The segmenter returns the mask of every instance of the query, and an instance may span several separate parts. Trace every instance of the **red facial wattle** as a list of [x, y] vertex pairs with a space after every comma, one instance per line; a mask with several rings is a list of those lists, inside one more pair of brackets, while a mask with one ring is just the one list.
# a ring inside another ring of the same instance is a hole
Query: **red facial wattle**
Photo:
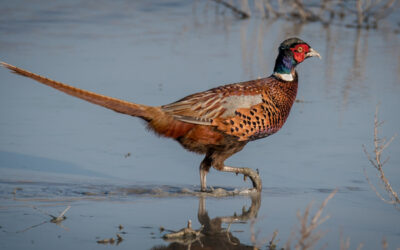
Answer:
[[299, 44], [294, 47], [295, 48], [289, 48], [292, 50], [294, 58], [295, 59], [297, 63], [302, 63], [300, 62], [304, 61], [306, 53], [309, 52], [309, 46], [306, 44]]

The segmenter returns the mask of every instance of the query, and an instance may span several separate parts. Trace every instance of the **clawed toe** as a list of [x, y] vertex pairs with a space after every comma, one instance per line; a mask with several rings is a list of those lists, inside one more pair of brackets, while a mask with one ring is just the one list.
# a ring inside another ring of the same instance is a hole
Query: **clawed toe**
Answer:
[[246, 182], [246, 178], [249, 177], [251, 179], [253, 186], [257, 191], [261, 191], [262, 187], [262, 184], [261, 179], [259, 175], [258, 170], [257, 172], [251, 169], [246, 168], [248, 169], [247, 170], [248, 174], [244, 174], [244, 179]]

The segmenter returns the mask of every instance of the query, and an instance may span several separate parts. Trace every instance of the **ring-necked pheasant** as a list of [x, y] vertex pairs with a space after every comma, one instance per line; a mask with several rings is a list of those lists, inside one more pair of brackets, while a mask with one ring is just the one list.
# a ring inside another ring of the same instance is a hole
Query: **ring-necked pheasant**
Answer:
[[305, 42], [297, 38], [290, 38], [281, 43], [273, 74], [266, 78], [221, 86], [202, 92], [190, 95], [173, 103], [161, 106], [147, 106], [109, 97], [77, 88], [44, 77], [3, 62], [1, 64], [15, 73], [31, 78], [39, 82], [71, 95], [95, 104], [108, 108], [117, 112], [141, 118], [147, 122], [149, 128], [161, 136], [173, 138], [181, 144], [187, 150], [206, 155], [200, 166], [201, 191], [206, 191], [206, 176], [211, 166], [220, 171], [239, 173], [250, 177], [256, 190], [261, 191], [262, 186], [260, 177], [257, 172], [249, 168], [242, 168], [227, 166], [223, 163], [227, 158], [241, 150], [250, 141], [266, 137], [276, 132], [282, 127], [288, 116], [296, 97], [298, 82], [298, 77], [295, 67], [307, 58], [316, 56], [320, 57], [319, 53], [314, 50]]

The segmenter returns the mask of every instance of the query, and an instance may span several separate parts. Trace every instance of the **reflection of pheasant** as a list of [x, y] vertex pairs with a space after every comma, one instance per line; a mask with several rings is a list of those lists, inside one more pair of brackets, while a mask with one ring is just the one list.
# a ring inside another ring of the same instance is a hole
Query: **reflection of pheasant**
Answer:
[[[204, 196], [199, 197], [198, 220], [202, 227], [198, 230], [192, 229], [190, 219], [187, 227], [175, 232], [164, 234], [163, 239], [168, 242], [172, 242], [167, 246], [156, 246], [150, 249], [154, 250], [185, 249], [220, 249], [243, 250], [257, 249], [253, 246], [242, 244], [239, 239], [234, 236], [230, 230], [231, 225], [235, 223], [245, 223], [250, 220], [255, 220], [261, 205], [261, 196], [259, 192], [258, 195], [251, 196], [251, 205], [247, 211], [244, 206], [240, 215], [235, 214], [232, 216], [228, 216], [216, 217], [212, 219], [210, 218], [206, 209], [206, 200]], [[228, 225], [228, 227], [224, 229], [223, 224]]]
[[159, 135], [175, 139], [187, 150], [206, 155], [200, 166], [201, 190], [206, 191], [206, 176], [211, 166], [220, 171], [240, 173], [250, 177], [255, 188], [259, 191], [261, 190], [261, 180], [256, 172], [248, 168], [240, 168], [227, 166], [223, 163], [228, 157], [241, 150], [249, 141], [259, 139], [270, 135], [278, 131], [283, 125], [288, 115], [296, 96], [298, 79], [295, 67], [306, 58], [320, 55], [305, 42], [297, 38], [286, 39], [280, 46], [273, 75], [262, 79], [222, 86], [203, 92], [190, 95], [173, 103], [162, 106], [146, 106], [113, 98], [76, 88], [38, 75], [5, 63], [1, 64], [16, 73], [33, 79], [37, 81], [71, 95], [124, 114], [139, 117], [148, 122], [148, 127]]

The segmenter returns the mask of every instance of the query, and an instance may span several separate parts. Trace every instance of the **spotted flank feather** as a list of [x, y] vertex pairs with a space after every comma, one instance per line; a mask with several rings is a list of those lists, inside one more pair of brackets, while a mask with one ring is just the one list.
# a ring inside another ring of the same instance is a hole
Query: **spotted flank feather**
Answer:
[[225, 134], [239, 137], [239, 141], [244, 141], [253, 140], [265, 137], [278, 131], [283, 125], [289, 113], [291, 107], [294, 101], [297, 90], [297, 81], [290, 83], [285, 83], [275, 80], [275, 78], [266, 78], [253, 81], [228, 85], [213, 89], [186, 97], [174, 103], [162, 106], [163, 111], [172, 116], [177, 120], [194, 124], [214, 126]]

